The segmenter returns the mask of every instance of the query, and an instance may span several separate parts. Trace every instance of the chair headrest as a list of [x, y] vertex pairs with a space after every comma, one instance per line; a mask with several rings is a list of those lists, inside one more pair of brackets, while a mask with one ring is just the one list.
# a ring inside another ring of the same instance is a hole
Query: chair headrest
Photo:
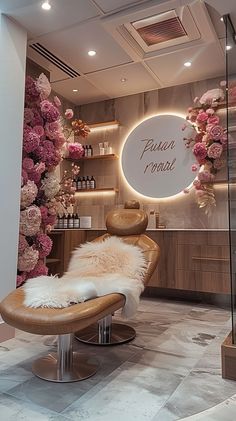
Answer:
[[107, 214], [106, 221], [106, 225], [108, 233], [112, 235], [124, 236], [131, 235], [138, 235], [144, 233], [147, 227], [148, 221], [148, 217], [146, 213], [142, 210], [133, 208], [132, 209], [128, 208], [129, 209], [116, 209], [111, 211]]

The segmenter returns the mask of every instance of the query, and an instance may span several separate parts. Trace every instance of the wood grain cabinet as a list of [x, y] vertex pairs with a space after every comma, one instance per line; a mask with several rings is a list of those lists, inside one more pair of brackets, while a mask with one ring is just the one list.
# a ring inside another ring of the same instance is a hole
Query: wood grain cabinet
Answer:
[[149, 286], [152, 287], [212, 293], [230, 293], [230, 271], [228, 231], [163, 231], [161, 232], [152, 232], [148, 233], [159, 245], [161, 249], [161, 255], [158, 267], [151, 279]]
[[81, 230], [53, 230], [50, 234], [53, 244], [52, 250], [50, 254], [46, 260], [46, 264], [49, 269], [49, 274], [62, 276], [65, 271], [67, 270], [72, 251], [81, 244], [86, 241], [86, 235], [85, 231]]

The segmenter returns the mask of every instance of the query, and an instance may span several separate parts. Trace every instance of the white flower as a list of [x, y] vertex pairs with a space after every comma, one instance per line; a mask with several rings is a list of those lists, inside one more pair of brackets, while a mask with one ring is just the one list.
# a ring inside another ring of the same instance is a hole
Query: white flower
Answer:
[[42, 181], [42, 187], [41, 187], [45, 194], [47, 198], [51, 199], [54, 198], [59, 191], [60, 189], [60, 183], [57, 177], [54, 172], [48, 172], [45, 177]]

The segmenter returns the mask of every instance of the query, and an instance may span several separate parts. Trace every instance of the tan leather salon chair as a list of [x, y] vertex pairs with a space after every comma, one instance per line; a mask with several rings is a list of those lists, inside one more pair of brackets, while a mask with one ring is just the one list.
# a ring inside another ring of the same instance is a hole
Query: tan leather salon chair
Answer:
[[[148, 222], [148, 217], [146, 213], [139, 209], [139, 202], [135, 201], [127, 201], [125, 205], [124, 209], [116, 209], [109, 212], [106, 218], [106, 223], [107, 233], [97, 238], [93, 241], [99, 242], [112, 235], [120, 237], [127, 243], [139, 246], [143, 251], [148, 263], [148, 268], [144, 280], [145, 287], [147, 285], [158, 263], [160, 251], [158, 245], [146, 235], [144, 233], [146, 230]], [[113, 314], [112, 313], [107, 316], [96, 323], [86, 328], [81, 330], [75, 334], [76, 338], [82, 342], [94, 345], [116, 345], [128, 342], [134, 339], [136, 332], [134, 328], [126, 324], [112, 322], [112, 318]]]
[[[78, 381], [89, 377], [96, 373], [98, 366], [97, 362], [92, 359], [88, 353], [82, 354], [73, 351], [73, 337], [75, 332], [79, 332], [85, 329], [89, 326], [100, 321], [102, 340], [107, 339], [107, 334], [106, 321], [110, 319], [111, 315], [116, 311], [124, 306], [125, 298], [122, 294], [111, 294], [93, 299], [86, 302], [72, 305], [70, 307], [58, 309], [48, 308], [29, 308], [24, 305], [24, 289], [21, 287], [10, 293], [0, 304], [0, 312], [3, 319], [6, 323], [16, 328], [30, 333], [42, 335], [58, 335], [57, 348], [57, 352], [40, 358], [33, 363], [32, 370], [35, 375], [45, 380], [57, 382], [69, 382]], [[158, 245], [144, 234], [147, 224], [147, 215], [142, 211], [138, 209], [122, 209], [111, 212], [107, 218], [107, 234], [95, 241], [101, 241], [105, 236], [112, 235], [119, 235], [126, 241], [130, 243], [139, 245], [142, 249], [148, 261], [148, 268], [144, 283], [147, 283], [157, 264], [159, 256], [159, 249]]]

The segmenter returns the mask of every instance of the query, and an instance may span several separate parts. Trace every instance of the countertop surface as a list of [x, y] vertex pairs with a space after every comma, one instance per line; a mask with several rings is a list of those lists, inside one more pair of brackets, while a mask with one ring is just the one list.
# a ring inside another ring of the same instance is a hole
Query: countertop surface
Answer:
[[[169, 232], [178, 231], [185, 231], [196, 232], [201, 231], [206, 232], [210, 231], [211, 232], [225, 232], [229, 231], [229, 229], [227, 228], [199, 228], [195, 229], [189, 228], [159, 228], [155, 229], [147, 228], [146, 231], [148, 232], [155, 231], [153, 232], [171, 231]], [[106, 228], [81, 228], [77, 229], [55, 229], [50, 232], [69, 231], [106, 231]], [[235, 229], [233, 229], [230, 231], [235, 231]]]

